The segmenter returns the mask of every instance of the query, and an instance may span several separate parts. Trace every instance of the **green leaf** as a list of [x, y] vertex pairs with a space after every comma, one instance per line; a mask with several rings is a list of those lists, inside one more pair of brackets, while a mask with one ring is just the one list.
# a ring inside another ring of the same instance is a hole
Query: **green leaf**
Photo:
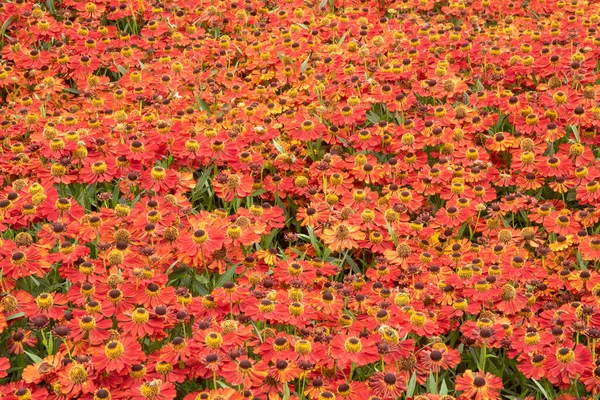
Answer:
[[284, 387], [283, 400], [288, 400], [290, 397], [291, 396], [288, 384], [287, 385], [287, 381], [284, 385]]
[[281, 153], [285, 153], [281, 145], [274, 139], [272, 140], [273, 144], [277, 150]]
[[344, 253], [344, 258], [346, 261], [351, 267], [354, 272], [354, 273], [359, 274], [363, 273], [362, 272], [360, 268], [352, 258], [346, 253]]
[[78, 95], [82, 93], [78, 90], [79, 89], [74, 88], [64, 88], [63, 91], [70, 93], [71, 93]]
[[544, 396], [544, 398], [548, 399], [551, 397], [549, 397], [547, 392], [544, 388], [536, 379], [532, 379], [532, 381], [542, 393]]
[[30, 352], [26, 351], [25, 352], [31, 359], [34, 363], [39, 363], [43, 362], [43, 359], [36, 355]]
[[236, 263], [227, 270], [224, 274], [219, 277], [219, 279], [216, 284], [216, 288], [221, 287], [226, 283], [230, 281], [234, 275], [236, 270], [239, 263]]
[[316, 237], [313, 229], [309, 226], [307, 226], [307, 228], [309, 235], [309, 239], [313, 248], [314, 248], [318, 255], [320, 255], [321, 251], [320, 246], [318, 245]]
[[310, 60], [312, 53], [309, 53], [309, 54], [306, 58], [302, 63], [300, 68], [301, 72], [304, 72], [306, 69]]
[[24, 312], [19, 312], [14, 314], [13, 314], [7, 317], [6, 320], [7, 321], [9, 321], [15, 319], [20, 318], [26, 315], [25, 314]]
[[413, 372], [413, 373], [408, 383], [406, 393], [406, 398], [412, 397], [415, 391], [417, 383], [416, 378], [416, 372]]
[[0, 36], [4, 36], [6, 31], [7, 31], [8, 27], [11, 23], [13, 19], [12, 15], [11, 17], [10, 15], [5, 21], [0, 29]]
[[442, 381], [440, 389], [439, 394], [443, 396], [448, 394], [448, 388], [446, 384], [445, 379], [442, 378]]
[[430, 373], [426, 382], [426, 387], [427, 391], [433, 394], [437, 394], [437, 389], [435, 381], [435, 377], [433, 372], [430, 372]]
[[116, 206], [118, 203], [120, 196], [120, 187], [119, 185], [115, 185], [112, 195], [111, 204], [112, 208], [116, 207]]
[[200, 295], [205, 296], [209, 294], [209, 292], [206, 286], [209, 282], [205, 276], [203, 275], [196, 275], [196, 278], [194, 282], [194, 287], [195, 289]]
[[206, 111], [209, 115], [211, 114], [211, 110], [209, 105], [197, 95], [196, 96], [196, 101], [197, 107], [198, 109]]
[[56, 14], [56, 12], [54, 4], [54, 0], [46, 0], [45, 5], [46, 3], [46, 8], [47, 8], [51, 16]]
[[119, 72], [122, 76], [126, 75], [127, 71], [128, 70], [124, 69], [126, 68], [120, 65], [117, 65], [117, 68]]
[[374, 124], [377, 124], [381, 119], [375, 112], [371, 111], [369, 111], [368, 113], [367, 111], [366, 117], [368, 121]]

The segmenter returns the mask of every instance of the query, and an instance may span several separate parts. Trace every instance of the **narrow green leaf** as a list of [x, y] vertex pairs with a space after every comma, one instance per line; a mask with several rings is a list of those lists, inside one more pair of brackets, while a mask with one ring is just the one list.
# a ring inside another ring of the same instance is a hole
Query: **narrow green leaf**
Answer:
[[230, 281], [234, 275], [236, 270], [239, 263], [235, 263], [237, 264], [232, 265], [224, 274], [219, 277], [219, 279], [216, 284], [216, 287], [221, 287], [226, 283]]
[[24, 351], [31, 359], [34, 363], [39, 363], [43, 362], [43, 359], [36, 355], [30, 352], [26, 351]]
[[543, 386], [535, 379], [530, 380], [533, 382], [542, 393], [544, 396], [544, 398], [548, 399], [551, 397], [549, 397], [547, 392]]
[[445, 381], [446, 380], [442, 378], [442, 382], [440, 388], [439, 394], [443, 396], [448, 394], [448, 389], [447, 385]]
[[406, 398], [408, 398], [412, 397], [415, 391], [417, 383], [416, 378], [416, 372], [413, 372], [413, 373], [408, 383], [406, 393]]
[[14, 314], [13, 314], [7, 317], [6, 320], [7, 321], [8, 321], [20, 318], [26, 315], [25, 314], [24, 312], [19, 312]]

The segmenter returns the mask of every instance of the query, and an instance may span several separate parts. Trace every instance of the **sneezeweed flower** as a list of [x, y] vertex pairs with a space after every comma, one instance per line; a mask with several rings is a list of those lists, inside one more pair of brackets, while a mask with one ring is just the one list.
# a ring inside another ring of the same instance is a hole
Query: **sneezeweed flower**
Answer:
[[88, 394], [93, 392], [95, 388], [93, 381], [94, 377], [93, 371], [91, 365], [81, 364], [77, 362], [74, 362], [70, 364], [63, 370], [59, 373], [60, 385], [60, 392], [69, 396], [77, 397]]
[[574, 348], [568, 347], [564, 347], [550, 348], [548, 356], [547, 369], [548, 373], [546, 377], [552, 384], [564, 389], [570, 387], [573, 379], [576, 379], [584, 373], [592, 362], [590, 350], [578, 343]]
[[405, 385], [401, 376], [399, 376], [392, 372], [377, 372], [371, 376], [369, 380], [369, 386], [371, 389], [373, 394], [383, 399], [399, 398], [406, 389]]
[[135, 338], [129, 337], [110, 341], [103, 346], [99, 346], [94, 356], [94, 361], [99, 369], [108, 372], [113, 371], [120, 374], [128, 370], [133, 365], [143, 360], [144, 356], [140, 345]]
[[335, 354], [337, 362], [342, 368], [349, 366], [354, 363], [358, 366], [366, 365], [379, 359], [377, 349], [372, 339], [353, 336], [341, 335], [336, 335], [331, 344], [330, 350], [331, 354]]
[[583, 259], [589, 261], [600, 260], [600, 238], [595, 236], [587, 238], [589, 239], [582, 241], [579, 245], [579, 250]]
[[450, 348], [446, 345], [442, 343], [434, 343], [430, 348], [426, 348], [419, 353], [419, 360], [418, 369], [425, 375], [429, 375], [430, 372], [436, 373], [456, 367], [460, 362], [460, 354], [456, 349]]
[[456, 377], [455, 385], [455, 389], [462, 392], [459, 399], [490, 400], [500, 399], [500, 394], [499, 394], [503, 387], [502, 380], [498, 377], [489, 373], [474, 372], [470, 370], [466, 370], [462, 375]]
[[330, 248], [332, 252], [338, 252], [351, 249], [358, 247], [358, 240], [363, 240], [365, 237], [365, 233], [361, 231], [359, 227], [344, 223], [340, 223], [328, 228], [324, 229], [322, 235], [323, 242]]
[[251, 177], [247, 175], [232, 173], [224, 173], [222, 172], [213, 178], [213, 184], [215, 188], [215, 193], [226, 202], [230, 202], [235, 198], [241, 199], [246, 197], [252, 193], [253, 189], [252, 185], [253, 181]]
[[38, 339], [32, 336], [33, 332], [24, 330], [19, 327], [12, 335], [8, 340], [8, 349], [11, 354], [24, 354], [25, 350], [25, 346], [30, 347], [34, 347], [38, 343]]
[[547, 360], [547, 356], [541, 353], [534, 353], [530, 355], [524, 354], [519, 357], [519, 361], [518, 367], [521, 372], [529, 379], [534, 379], [538, 380], [546, 376], [547, 366], [546, 367]]
[[165, 400], [174, 398], [176, 395], [176, 390], [174, 384], [170, 382], [164, 382], [158, 378], [153, 380], [144, 382], [140, 385], [132, 388], [129, 393], [132, 399], [141, 400]]
[[287, 383], [293, 380], [301, 375], [302, 371], [298, 366], [295, 361], [290, 361], [283, 359], [278, 359], [274, 361], [274, 365], [270, 368], [268, 374], [272, 378], [278, 382]]
[[264, 364], [258, 364], [247, 358], [242, 358], [231, 363], [227, 363], [223, 368], [221, 374], [226, 381], [233, 385], [243, 385], [244, 388], [249, 389], [260, 386], [269, 372], [267, 368]]

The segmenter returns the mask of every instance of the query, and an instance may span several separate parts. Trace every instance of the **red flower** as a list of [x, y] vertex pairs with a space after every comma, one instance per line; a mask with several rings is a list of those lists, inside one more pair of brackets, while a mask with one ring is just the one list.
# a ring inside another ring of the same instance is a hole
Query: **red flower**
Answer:
[[126, 372], [131, 366], [144, 360], [145, 356], [140, 345], [135, 338], [129, 337], [121, 339], [109, 341], [106, 345], [97, 347], [94, 356], [94, 362], [99, 370], [109, 372], [113, 371], [119, 374]]
[[359, 366], [363, 366], [379, 360], [379, 356], [377, 349], [373, 340], [360, 337], [344, 335], [339, 334], [335, 336], [330, 345], [330, 354], [335, 355], [335, 359], [342, 369], [348, 367], [353, 363]]
[[465, 400], [493, 400], [501, 398], [499, 393], [503, 387], [502, 380], [498, 377], [489, 373], [482, 373], [480, 372], [474, 373], [470, 370], [466, 370], [462, 375], [456, 377], [455, 384], [455, 389], [458, 391], [464, 391], [458, 399]]
[[578, 378], [589, 368], [592, 363], [591, 351], [581, 344], [577, 344], [574, 349], [570, 347], [566, 347], [552, 348], [548, 349], [547, 375], [546, 377], [550, 383], [563, 389], [569, 388], [573, 380]]

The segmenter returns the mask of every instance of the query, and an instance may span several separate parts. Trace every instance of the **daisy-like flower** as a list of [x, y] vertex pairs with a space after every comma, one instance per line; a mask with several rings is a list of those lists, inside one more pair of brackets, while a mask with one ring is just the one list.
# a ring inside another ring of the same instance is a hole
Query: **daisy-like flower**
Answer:
[[336, 335], [330, 346], [330, 353], [335, 355], [335, 358], [340, 367], [344, 368], [354, 363], [358, 366], [366, 365], [379, 359], [379, 355], [375, 344], [372, 339], [368, 339], [360, 337], [343, 335]]
[[169, 382], [164, 382], [158, 378], [153, 380], [144, 382], [140, 385], [134, 387], [128, 392], [132, 399], [139, 400], [170, 400], [176, 397], [177, 392], [173, 383]]
[[60, 385], [60, 392], [68, 396], [79, 397], [91, 393], [95, 390], [95, 387], [93, 381], [95, 377], [93, 373], [92, 366], [74, 362], [70, 364], [63, 370], [59, 373]]
[[260, 386], [268, 373], [268, 369], [264, 364], [256, 363], [245, 357], [224, 365], [221, 374], [226, 380], [229, 383], [233, 385], [243, 385], [244, 389], [249, 389]]
[[456, 377], [455, 384], [455, 389], [463, 392], [458, 399], [465, 400], [491, 400], [500, 399], [500, 392], [503, 387], [502, 380], [498, 377], [489, 373], [474, 372], [471, 370], [467, 370], [463, 374]]
[[547, 367], [547, 378], [552, 384], [561, 388], [566, 389], [571, 386], [572, 380], [576, 379], [580, 376], [588, 369], [592, 362], [591, 354], [590, 350], [581, 344], [577, 344], [574, 348], [568, 347], [549, 348]]
[[358, 226], [351, 225], [344, 223], [339, 223], [329, 228], [324, 229], [321, 237], [324, 243], [330, 248], [332, 252], [337, 252], [360, 247], [357, 241], [364, 240], [366, 236], [364, 232], [362, 232]]
[[374, 394], [382, 399], [395, 399], [401, 396], [406, 389], [406, 387], [401, 377], [392, 372], [377, 372], [371, 376], [369, 380], [369, 386]]
[[131, 366], [144, 360], [144, 354], [140, 345], [136, 339], [132, 337], [126, 337], [124, 338], [110, 341], [103, 346], [98, 347], [94, 356], [94, 362], [98, 369], [108, 372], [113, 371], [120, 374], [128, 370]]
[[461, 362], [460, 355], [457, 349], [450, 348], [443, 343], [435, 343], [429, 348], [424, 348], [419, 354], [419, 362], [418, 367], [421, 373], [428, 376], [430, 372], [436, 373], [456, 367]]
[[279, 359], [274, 361], [274, 365], [269, 369], [268, 373], [269, 377], [273, 378], [278, 382], [286, 383], [291, 381], [295, 379], [301, 375], [302, 371], [294, 361], [290, 361], [283, 359]]

